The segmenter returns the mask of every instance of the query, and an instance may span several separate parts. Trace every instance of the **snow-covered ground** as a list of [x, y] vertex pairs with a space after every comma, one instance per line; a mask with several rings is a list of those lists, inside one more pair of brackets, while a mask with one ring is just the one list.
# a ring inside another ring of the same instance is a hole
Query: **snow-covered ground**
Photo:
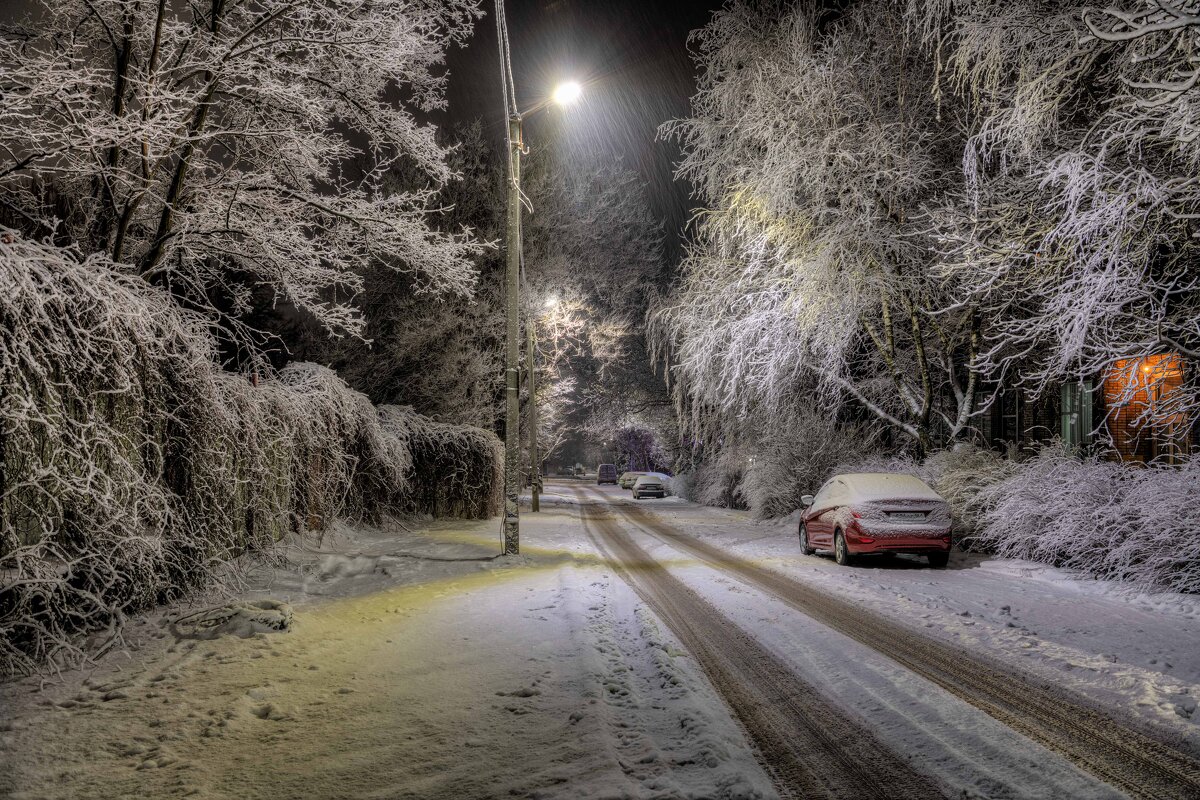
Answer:
[[[26, 679], [0, 686], [0, 796], [19, 798], [205, 798], [776, 797], [751, 743], [694, 660], [621, 579], [585, 534], [572, 484], [549, 485], [541, 513], [522, 516], [522, 556], [500, 560], [498, 522], [393, 524], [380, 529], [343, 527], [319, 546], [291, 547], [286, 566], [250, 572], [245, 590], [211, 604], [242, 606], [237, 623], [207, 631], [176, 608], [137, 621], [127, 651], [53, 680]], [[737, 512], [703, 508], [672, 498], [638, 505], [721, 547], [976, 651], [1045, 676], [1197, 744], [1200, 686], [1200, 601], [1181, 596], [1143, 596], [1036, 565], [956, 554], [944, 572], [904, 558], [843, 570], [826, 558], [800, 556], [791, 522], [760, 524]], [[727, 618], [754, 637], [953, 797], [1102, 798], [1122, 795], [1060, 757], [878, 654], [624, 522], [639, 544]], [[624, 504], [629, 492], [580, 484], [586, 497]], [[271, 630], [291, 613], [290, 632]]]
[[641, 506], [723, 549], [886, 613], [890, 617], [1043, 676], [1117, 710], [1176, 733], [1194, 753], [1200, 750], [1200, 596], [1167, 593], [1147, 594], [1116, 583], [1094, 580], [1043, 564], [955, 552], [946, 570], [929, 570], [923, 558], [902, 556], [879, 560], [864, 559], [852, 569], [839, 568], [826, 553], [805, 557], [798, 552], [797, 515], [769, 522], [756, 522], [746, 512], [708, 508], [674, 498]]
[[[573, 511], [550, 494], [540, 515], [524, 515], [522, 557], [489, 561], [499, 547], [498, 523], [435, 523], [421, 532], [344, 528], [320, 549], [294, 548], [289, 568], [258, 572], [238, 602], [272, 599], [290, 603], [292, 631], [180, 639], [162, 614], [136, 624], [130, 651], [48, 683], [32, 678], [0, 687], [0, 796], [19, 798], [405, 798], [772, 797], [776, 796], [740, 730], [693, 663], [586, 542]], [[197, 636], [190, 626], [174, 626], [184, 636]]]

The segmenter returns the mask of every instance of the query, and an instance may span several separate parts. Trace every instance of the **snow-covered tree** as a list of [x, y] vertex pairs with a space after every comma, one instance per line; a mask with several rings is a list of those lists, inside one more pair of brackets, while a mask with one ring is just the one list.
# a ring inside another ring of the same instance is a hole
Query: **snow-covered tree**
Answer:
[[[331, 365], [353, 386], [379, 404], [405, 405], [435, 419], [494, 429], [503, 418], [503, 252], [491, 246], [473, 258], [479, 278], [472, 294], [432, 296], [418, 291], [412, 276], [384, 261], [364, 273], [365, 289], [359, 302], [366, 324], [363, 337], [330, 338], [316, 323], [306, 324], [291, 348], [299, 356]], [[433, 202], [442, 212], [430, 222], [443, 231], [471, 229], [486, 242], [502, 238], [504, 222], [504, 175], [502, 162], [479, 121], [453, 128], [444, 138], [454, 140], [446, 161], [457, 177], [442, 187]], [[419, 182], [420, 174], [411, 169], [396, 167], [389, 180], [402, 185]]]
[[[159, 0], [41, 0], [23, 25], [5, 30], [0, 47], [0, 196], [5, 216], [29, 235], [106, 254], [111, 261], [169, 291], [183, 305], [204, 310], [234, 330], [258, 286], [314, 315], [330, 330], [358, 332], [363, 323], [352, 302], [363, 286], [362, 268], [380, 261], [411, 276], [415, 291], [469, 292], [475, 277], [469, 257], [477, 246], [468, 232], [441, 233], [429, 224], [431, 198], [451, 174], [431, 126], [418, 122], [413, 112], [442, 106], [444, 48], [468, 36], [477, 13], [475, 0], [258, 0], [252, 3], [224, 0], [185, 4]], [[392, 186], [386, 178], [398, 162], [409, 164], [425, 178], [415, 186]]]
[[[981, 370], [1039, 393], [1064, 380], [1102, 375], [1120, 361], [1133, 376], [1146, 357], [1171, 352], [1193, 360], [1200, 356], [1200, 296], [1196, 264], [1200, 186], [1195, 177], [1200, 161], [1200, 97], [1196, 85], [1200, 3], [1169, 0], [1125, 1], [1097, 11], [1080, 2], [973, 2], [912, 4], [912, 18], [939, 53], [943, 95], [957, 94], [969, 104], [969, 134], [962, 160], [968, 189], [957, 206], [944, 209], [938, 221], [946, 254], [946, 277], [956, 282], [965, 300], [985, 308], [994, 325], [980, 362]], [[1141, 410], [1151, 416], [1180, 419], [1181, 412], [1200, 408], [1200, 387], [1193, 370], [1184, 372], [1185, 385], [1168, 393], [1169, 402]], [[1144, 379], [1125, 380], [1128, 401], [1145, 388]]]
[[972, 305], [953, 303], [934, 269], [938, 261], [923, 212], [959, 187], [960, 128], [933, 95], [935, 69], [909, 42], [899, 8], [890, 3], [864, 3], [820, 27], [808, 11], [784, 2], [734, 2], [716, 14], [709, 26], [692, 34], [702, 74], [690, 117], [664, 126], [685, 148], [678, 176], [691, 180], [708, 207], [695, 220], [696, 235], [675, 293], [654, 313], [656, 341], [696, 422], [785, 413], [789, 405], [820, 403], [835, 409], [847, 396], [922, 449], [930, 448], [936, 428], [953, 439], [970, 425], [977, 380], [974, 359], [983, 322]]
[[[648, 302], [664, 281], [663, 227], [651, 210], [644, 180], [613, 154], [584, 146], [573, 146], [568, 136], [549, 134], [530, 155], [527, 188], [534, 210], [526, 220], [525, 258], [529, 303], [526, 317], [539, 325], [540, 367], [550, 380], [541, 379], [549, 400], [563, 405], [543, 417], [543, 429], [553, 417], [555, 426], [539, 435], [562, 439], [572, 430], [596, 442], [613, 438], [618, 430], [631, 424], [654, 425], [646, 410], [669, 405], [664, 384], [649, 366], [644, 335]], [[569, 381], [570, 392], [551, 390], [548, 382]], [[558, 300], [552, 311], [545, 311], [546, 298]]]

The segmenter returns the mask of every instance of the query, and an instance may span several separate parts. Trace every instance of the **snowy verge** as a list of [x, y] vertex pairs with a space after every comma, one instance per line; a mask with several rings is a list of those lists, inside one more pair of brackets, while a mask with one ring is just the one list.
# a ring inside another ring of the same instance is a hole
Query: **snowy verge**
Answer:
[[222, 601], [229, 607], [260, 607], [267, 598], [291, 608], [291, 630], [180, 639], [172, 634], [172, 620], [187, 620], [193, 609], [177, 608], [133, 622], [129, 648], [83, 670], [70, 670], [49, 684], [32, 677], [0, 685], [0, 701], [8, 717], [0, 728], [0, 796], [52, 798], [199, 797], [214, 800], [387, 797], [466, 800], [505, 796], [551, 798], [772, 798], [776, 796], [744, 737], [696, 664], [597, 554], [580, 531], [578, 514], [550, 490], [538, 515], [522, 515], [522, 556], [498, 559], [499, 521], [336, 525], [318, 546], [304, 540], [287, 542], [282, 561], [245, 573], [246, 591]]

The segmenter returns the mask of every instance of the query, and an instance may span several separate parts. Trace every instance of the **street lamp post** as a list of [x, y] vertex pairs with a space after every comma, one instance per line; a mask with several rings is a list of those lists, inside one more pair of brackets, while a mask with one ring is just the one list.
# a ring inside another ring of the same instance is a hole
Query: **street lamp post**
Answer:
[[[507, 260], [505, 294], [506, 324], [505, 391], [506, 395], [505, 456], [504, 470], [505, 488], [503, 535], [503, 554], [515, 555], [519, 553], [520, 440], [519, 433], [519, 305], [521, 250], [521, 154], [523, 150], [522, 115], [515, 113], [508, 118], [509, 176], [507, 196]], [[563, 106], [575, 102], [583, 92], [579, 83], [569, 82], [560, 85], [553, 94], [553, 101]], [[533, 402], [533, 343], [531, 322], [529, 362], [530, 370], [529, 380], [531, 407]], [[531, 454], [536, 460], [536, 424], [530, 427]], [[533, 510], [538, 510], [538, 491], [534, 483], [533, 496]], [[536, 423], [536, 414], [533, 410], [532, 419]]]
[[531, 512], [540, 512], [539, 484], [541, 480], [537, 437], [538, 427], [536, 392], [536, 320], [531, 316], [527, 324], [527, 370], [529, 403], [528, 426], [528, 441], [531, 496]]
[[514, 114], [508, 119], [508, 131], [510, 179], [508, 183], [507, 216], [507, 258], [505, 304], [506, 308], [506, 364], [505, 379], [506, 395], [505, 462], [504, 466], [505, 486], [503, 549], [505, 555], [519, 554], [519, 454], [520, 450], [519, 427], [519, 291], [521, 248], [521, 216], [520, 177], [522, 142], [522, 120], [520, 115]]

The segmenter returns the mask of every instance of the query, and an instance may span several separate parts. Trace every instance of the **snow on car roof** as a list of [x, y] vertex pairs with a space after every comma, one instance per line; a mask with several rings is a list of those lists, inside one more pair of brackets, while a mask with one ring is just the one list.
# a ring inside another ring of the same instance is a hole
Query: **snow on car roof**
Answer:
[[637, 483], [660, 483], [663, 479], [659, 476], [652, 473], [646, 473], [640, 475], [637, 479]]
[[853, 473], [836, 476], [849, 487], [852, 493], [863, 500], [898, 499], [944, 500], [923, 481], [914, 475], [899, 473]]

